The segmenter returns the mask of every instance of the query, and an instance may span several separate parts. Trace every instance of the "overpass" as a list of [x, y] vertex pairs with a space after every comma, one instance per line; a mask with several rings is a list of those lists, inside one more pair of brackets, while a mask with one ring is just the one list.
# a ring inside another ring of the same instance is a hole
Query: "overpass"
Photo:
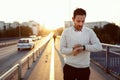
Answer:
[[[60, 55], [59, 50], [59, 39], [58, 36], [54, 44], [54, 40], [51, 38], [50, 37], [47, 43], [46, 41], [46, 46], [45, 44], [43, 48], [42, 45], [39, 51], [33, 52], [37, 54], [32, 54], [32, 57], [27, 57], [21, 60], [23, 61], [23, 62], [14, 66], [7, 72], [1, 76], [0, 75], [0, 80], [63, 80], [63, 75], [62, 68], [64, 64], [63, 63], [63, 57]], [[90, 67], [91, 71], [90, 80], [120, 80], [120, 58], [119, 49], [120, 47], [106, 44], [103, 44], [103, 46], [104, 50], [100, 52], [95, 53], [91, 53], [91, 62]]]

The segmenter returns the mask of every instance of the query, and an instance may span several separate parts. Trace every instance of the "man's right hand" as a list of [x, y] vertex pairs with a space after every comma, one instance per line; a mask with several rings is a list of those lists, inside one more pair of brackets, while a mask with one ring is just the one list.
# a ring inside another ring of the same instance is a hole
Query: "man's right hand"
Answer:
[[80, 51], [76, 48], [74, 48], [72, 52], [75, 57], [79, 52]]
[[77, 44], [73, 46], [73, 50], [74, 49], [82, 46], [79, 44]]
[[83, 52], [83, 46], [79, 45], [81, 44], [76, 44], [75, 46], [74, 44], [73, 51], [74, 52], [72, 52], [74, 56], [75, 56], [81, 52], [82, 50]]

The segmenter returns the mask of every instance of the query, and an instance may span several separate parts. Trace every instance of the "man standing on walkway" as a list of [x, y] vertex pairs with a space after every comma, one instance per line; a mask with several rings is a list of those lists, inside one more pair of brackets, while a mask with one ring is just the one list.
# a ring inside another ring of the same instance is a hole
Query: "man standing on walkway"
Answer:
[[61, 36], [60, 43], [60, 50], [61, 54], [64, 54], [65, 56], [65, 64], [63, 68], [64, 78], [64, 80], [89, 80], [90, 72], [89, 66], [90, 64], [90, 52], [93, 52], [102, 50], [102, 45], [101, 45], [99, 40], [93, 30], [89, 28], [85, 27], [84, 28], [84, 24], [86, 16], [86, 12], [85, 10], [81, 8], [78, 8], [74, 10], [72, 20], [73, 20], [74, 26], [72, 26], [68, 28], [66, 28], [63, 32]]

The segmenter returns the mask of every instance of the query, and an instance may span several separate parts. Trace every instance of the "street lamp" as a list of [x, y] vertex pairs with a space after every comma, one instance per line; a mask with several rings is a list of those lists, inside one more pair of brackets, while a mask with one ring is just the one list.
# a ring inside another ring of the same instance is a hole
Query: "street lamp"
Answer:
[[21, 38], [21, 32], [20, 25], [18, 25], [19, 31], [19, 38]]

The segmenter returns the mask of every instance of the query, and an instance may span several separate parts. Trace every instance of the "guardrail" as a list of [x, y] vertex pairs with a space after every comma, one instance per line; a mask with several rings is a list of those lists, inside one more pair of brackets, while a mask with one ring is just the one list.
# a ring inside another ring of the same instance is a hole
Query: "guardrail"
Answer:
[[9, 45], [15, 44], [19, 41], [17, 40], [11, 40], [7, 41], [0, 41], [0, 47], [8, 46]]
[[96, 64], [108, 73], [109, 73], [115, 77], [119, 79], [120, 79], [120, 46], [115, 45], [107, 44], [102, 43], [103, 49], [102, 51], [98, 52], [92, 52], [91, 55], [91, 61]]
[[53, 38], [53, 33], [50, 33], [46, 38], [44, 42], [37, 48], [32, 52], [31, 52], [26, 56], [20, 60], [20, 62], [16, 64], [10, 69], [2, 75], [0, 76], [0, 80], [22, 80], [23, 79], [25, 74], [30, 67], [31, 67], [32, 63], [36, 61], [36, 60], [44, 49], [47, 44], [51, 38], [52, 36]]

